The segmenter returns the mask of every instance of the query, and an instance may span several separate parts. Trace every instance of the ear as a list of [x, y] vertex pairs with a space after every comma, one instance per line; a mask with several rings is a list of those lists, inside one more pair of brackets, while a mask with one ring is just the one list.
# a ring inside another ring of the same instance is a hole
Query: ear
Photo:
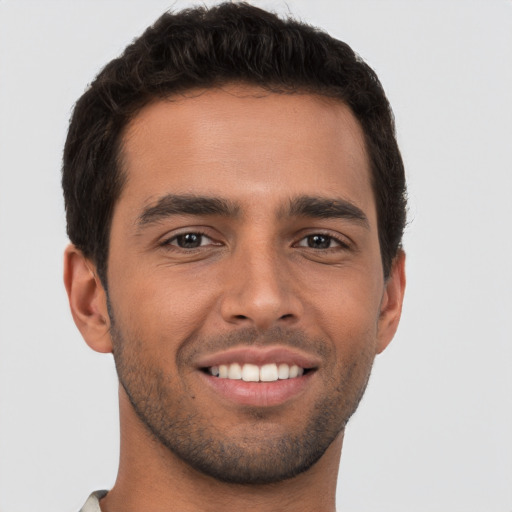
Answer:
[[391, 341], [397, 330], [401, 314], [406, 283], [405, 268], [405, 253], [400, 249], [392, 262], [390, 273], [385, 283], [384, 291], [381, 303], [378, 325], [377, 353], [381, 353], [388, 345]]
[[110, 335], [110, 321], [107, 306], [106, 293], [102, 284], [91, 261], [84, 257], [83, 253], [73, 245], [69, 245], [66, 249], [64, 255], [64, 282], [68, 297], [71, 311], [74, 321], [86, 342], [94, 351], [105, 353], [112, 353], [112, 343]]

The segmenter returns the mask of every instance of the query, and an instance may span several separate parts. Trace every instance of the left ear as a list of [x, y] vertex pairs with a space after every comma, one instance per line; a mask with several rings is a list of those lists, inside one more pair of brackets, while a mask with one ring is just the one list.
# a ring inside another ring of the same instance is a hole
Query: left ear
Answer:
[[397, 330], [401, 314], [406, 283], [405, 270], [405, 251], [399, 250], [392, 263], [390, 273], [385, 283], [384, 293], [381, 302], [378, 326], [377, 353], [381, 353], [388, 345], [391, 341]]

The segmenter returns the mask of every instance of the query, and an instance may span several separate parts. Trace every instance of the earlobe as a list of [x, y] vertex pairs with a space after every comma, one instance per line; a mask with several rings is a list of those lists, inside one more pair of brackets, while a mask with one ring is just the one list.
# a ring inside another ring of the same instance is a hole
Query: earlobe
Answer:
[[397, 330], [401, 315], [402, 307], [406, 284], [405, 267], [405, 251], [399, 250], [393, 261], [389, 276], [385, 283], [384, 293], [381, 303], [378, 325], [377, 353], [381, 352], [388, 346]]
[[88, 345], [95, 351], [105, 353], [112, 352], [112, 344], [110, 334], [110, 323], [107, 306], [106, 293], [91, 261], [84, 257], [81, 251], [71, 244], [66, 249], [64, 255], [64, 282], [68, 297], [71, 311], [74, 321]]

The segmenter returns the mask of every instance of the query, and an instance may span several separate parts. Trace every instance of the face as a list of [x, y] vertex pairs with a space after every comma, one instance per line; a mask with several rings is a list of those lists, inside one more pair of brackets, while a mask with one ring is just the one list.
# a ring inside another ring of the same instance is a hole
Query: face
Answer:
[[127, 180], [113, 215], [107, 277], [113, 350], [124, 397], [146, 429], [162, 446], [197, 470], [226, 482], [263, 483], [287, 479], [311, 467], [341, 433], [363, 394], [374, 357], [391, 339], [387, 310], [390, 302], [388, 284], [384, 281], [378, 240], [376, 212], [361, 127], [344, 104], [310, 95], [283, 95], [264, 92], [256, 88], [231, 86], [155, 103], [142, 110], [126, 129], [122, 154]]

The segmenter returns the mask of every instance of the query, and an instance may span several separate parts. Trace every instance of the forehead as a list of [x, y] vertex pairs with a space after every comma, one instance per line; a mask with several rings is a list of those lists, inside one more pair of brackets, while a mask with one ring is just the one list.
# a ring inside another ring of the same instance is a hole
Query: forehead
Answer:
[[361, 127], [348, 107], [339, 101], [310, 94], [284, 94], [270, 93], [256, 87], [232, 85], [217, 89], [199, 90], [148, 105], [128, 125], [123, 137], [122, 160], [127, 179], [120, 201], [145, 206], [166, 194], [191, 194], [220, 196], [248, 204], [269, 205], [274, 201], [296, 195], [338, 196], [352, 201], [365, 210], [374, 210], [367, 156]]

